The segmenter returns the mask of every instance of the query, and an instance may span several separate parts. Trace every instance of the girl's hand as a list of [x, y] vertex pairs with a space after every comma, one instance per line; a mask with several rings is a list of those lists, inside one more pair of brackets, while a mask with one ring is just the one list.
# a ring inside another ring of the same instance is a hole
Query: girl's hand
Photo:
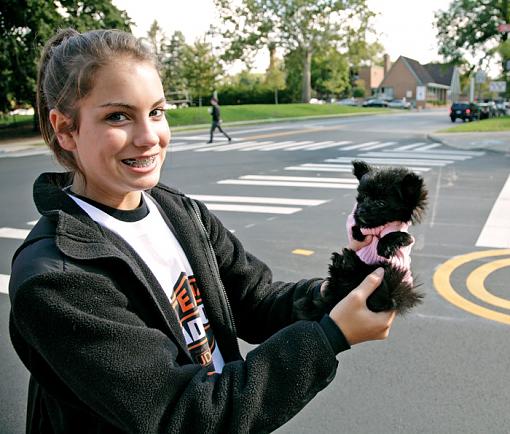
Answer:
[[381, 283], [384, 272], [383, 268], [379, 268], [366, 277], [360, 285], [352, 291], [331, 310], [330, 316], [340, 329], [351, 346], [365, 341], [386, 339], [388, 337], [390, 328], [395, 317], [395, 311], [391, 311], [375, 313], [369, 310], [366, 304], [366, 300], [370, 295]]
[[353, 238], [349, 241], [348, 248], [354, 251], [357, 251], [371, 243], [373, 238], [373, 235], [365, 235], [365, 239], [362, 241], [358, 241]]

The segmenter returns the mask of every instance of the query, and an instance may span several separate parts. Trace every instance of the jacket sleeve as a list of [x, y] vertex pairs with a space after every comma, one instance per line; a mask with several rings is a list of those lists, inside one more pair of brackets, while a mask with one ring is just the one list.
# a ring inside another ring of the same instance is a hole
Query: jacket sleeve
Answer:
[[[239, 337], [250, 343], [258, 343], [262, 342], [279, 330], [306, 316], [298, 313], [297, 308], [304, 304], [311, 304], [311, 300], [320, 296], [319, 289], [324, 280], [320, 278], [304, 279], [294, 283], [272, 282], [272, 272], [266, 264], [245, 250], [241, 243], [230, 231], [225, 228], [217, 217], [208, 211], [204, 204], [197, 202], [200, 207], [203, 221], [216, 256], [222, 281], [225, 287], [234, 315]], [[319, 320], [327, 311], [325, 308], [323, 312], [317, 312], [313, 319]]]
[[150, 327], [133, 311], [126, 297], [107, 275], [76, 270], [55, 270], [29, 277], [12, 290], [11, 326], [30, 350], [25, 350], [25, 363], [40, 359], [45, 367], [37, 369], [38, 381], [59, 397], [59, 389], [54, 383], [45, 381], [45, 369], [78, 399], [110, 423], [126, 432], [141, 433], [177, 432], [181, 433], [270, 432], [283, 424], [294, 415], [334, 378], [337, 366], [335, 354], [320, 325], [312, 321], [301, 321], [284, 328], [249, 353], [246, 360], [227, 363], [221, 374], [210, 375], [199, 365], [179, 365], [177, 349], [172, 340], [158, 329]]

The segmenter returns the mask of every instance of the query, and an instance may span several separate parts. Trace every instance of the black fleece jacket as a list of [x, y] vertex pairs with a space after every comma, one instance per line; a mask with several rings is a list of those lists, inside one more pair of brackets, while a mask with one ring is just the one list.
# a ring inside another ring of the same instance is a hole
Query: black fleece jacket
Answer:
[[[315, 279], [292, 283], [272, 282], [271, 272], [266, 265], [244, 250], [241, 244], [204, 205], [160, 184], [149, 192], [158, 203], [187, 255], [201, 291], [208, 317], [226, 364], [222, 373], [212, 375], [191, 360], [176, 316], [162, 289], [148, 268], [127, 243], [89, 218], [61, 189], [70, 182], [70, 174], [42, 174], [34, 184], [34, 199], [42, 217], [14, 256], [9, 290], [11, 301], [10, 332], [12, 342], [19, 356], [31, 373], [27, 421], [27, 433], [248, 433], [270, 432], [283, 424], [298, 412], [334, 378], [338, 363], [334, 354], [350, 347], [328, 317], [320, 321], [296, 321], [293, 307], [296, 300], [313, 296], [322, 280]], [[259, 345], [242, 360], [236, 337]]]

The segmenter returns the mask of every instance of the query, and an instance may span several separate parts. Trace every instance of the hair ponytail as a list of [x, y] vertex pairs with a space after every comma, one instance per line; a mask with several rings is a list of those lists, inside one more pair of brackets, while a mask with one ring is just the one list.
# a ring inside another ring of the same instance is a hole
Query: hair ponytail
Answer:
[[60, 148], [57, 138], [49, 119], [50, 108], [54, 108], [53, 104], [47, 100], [44, 87], [48, 65], [55, 49], [67, 39], [74, 36], [79, 35], [79, 33], [73, 29], [64, 29], [59, 31], [45, 45], [42, 52], [38, 67], [37, 83], [36, 100], [37, 112], [41, 134], [44, 140], [58, 160], [63, 166], [71, 169], [75, 169], [74, 165], [74, 156]]

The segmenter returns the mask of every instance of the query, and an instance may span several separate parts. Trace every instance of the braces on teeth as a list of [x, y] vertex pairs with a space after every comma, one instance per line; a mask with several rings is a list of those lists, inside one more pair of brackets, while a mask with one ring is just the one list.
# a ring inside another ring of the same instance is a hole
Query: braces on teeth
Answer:
[[124, 163], [130, 166], [135, 167], [144, 167], [148, 166], [153, 163], [156, 157], [155, 156], [143, 159], [127, 159], [123, 160]]

